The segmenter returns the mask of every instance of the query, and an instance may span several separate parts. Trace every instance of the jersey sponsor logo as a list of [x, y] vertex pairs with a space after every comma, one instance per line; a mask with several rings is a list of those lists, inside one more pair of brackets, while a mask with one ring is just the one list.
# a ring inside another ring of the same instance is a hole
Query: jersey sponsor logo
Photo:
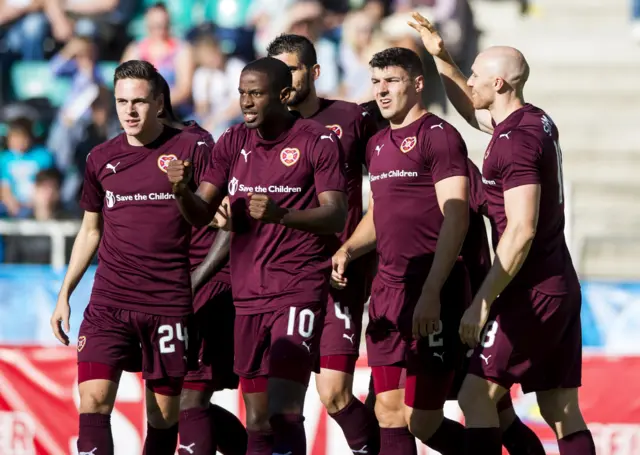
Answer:
[[496, 184], [495, 180], [489, 180], [483, 177], [482, 178], [483, 185], [484, 184], [492, 186], [495, 186]]
[[299, 159], [301, 155], [299, 149], [295, 148], [284, 148], [280, 153], [280, 157], [281, 161], [285, 166], [289, 167], [295, 164]]
[[172, 154], [168, 154], [166, 155], [162, 155], [158, 158], [157, 163], [157, 164], [161, 171], [167, 173], [167, 169], [170, 161], [176, 160], [178, 159], [176, 155]]
[[81, 336], [78, 338], [77, 347], [78, 352], [82, 351], [86, 344], [86, 336]]
[[233, 177], [228, 184], [228, 194], [232, 196], [239, 192], [242, 193], [300, 193], [303, 189], [300, 187], [293, 187], [281, 185], [262, 185], [250, 186], [240, 183], [237, 178]]
[[337, 124], [332, 124], [334, 125], [326, 125], [326, 127], [332, 131], [339, 139], [341, 139], [343, 134], [343, 130], [341, 126]]
[[165, 201], [175, 199], [175, 195], [169, 192], [161, 193], [153, 192], [145, 194], [138, 193], [126, 195], [116, 194], [106, 189], [105, 198], [107, 208], [113, 208], [117, 202], [161, 201]]
[[380, 180], [391, 178], [401, 178], [414, 177], [418, 177], [418, 171], [393, 170], [391, 171], [385, 172], [378, 174], [370, 174], [370, 182], [374, 182]]
[[417, 142], [417, 138], [414, 136], [410, 137], [408, 137], [404, 139], [400, 146], [400, 150], [405, 154], [409, 152], [416, 146]]
[[234, 195], [238, 189], [239, 182], [237, 178], [234, 177], [229, 181], [228, 186], [228, 192], [230, 196]]

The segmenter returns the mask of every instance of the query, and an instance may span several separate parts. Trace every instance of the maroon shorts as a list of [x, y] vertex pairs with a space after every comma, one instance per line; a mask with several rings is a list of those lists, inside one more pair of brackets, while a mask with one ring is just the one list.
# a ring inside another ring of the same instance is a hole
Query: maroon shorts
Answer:
[[[374, 282], [369, 309], [370, 322], [367, 328], [367, 350], [370, 367], [400, 366], [406, 369], [407, 383], [422, 388], [421, 384], [433, 383], [433, 387], [438, 389], [438, 397], [432, 401], [443, 403], [446, 399], [455, 371], [459, 369], [464, 355], [464, 349], [458, 334], [460, 319], [471, 298], [467, 273], [463, 263], [457, 262], [441, 293], [441, 331], [417, 341], [412, 338], [412, 328], [413, 312], [422, 290], [422, 286], [407, 286], [400, 288], [385, 286], [378, 277]], [[394, 378], [388, 385], [377, 381], [376, 392], [401, 387]], [[406, 390], [404, 395], [412, 397], [422, 395], [419, 390], [412, 391]], [[426, 409], [422, 406], [407, 402], [410, 406]], [[435, 381], [444, 385], [436, 387]], [[429, 409], [438, 408], [430, 405]]]
[[95, 304], [90, 304], [86, 309], [79, 331], [78, 346], [78, 362], [101, 363], [120, 370], [135, 372], [142, 372], [144, 379], [148, 380], [175, 377], [181, 378], [185, 376], [190, 367], [195, 367], [197, 350], [189, 344], [189, 335], [192, 331], [192, 315], [184, 316], [169, 316], [155, 315]]
[[364, 270], [358, 270], [358, 273], [348, 277], [349, 283], [345, 289], [341, 290], [331, 288], [327, 303], [326, 312], [320, 343], [320, 356], [344, 355], [355, 356], [359, 355], [364, 307], [369, 296], [370, 280]]
[[307, 384], [312, 371], [318, 372], [319, 340], [324, 318], [324, 303], [312, 303], [295, 306], [287, 306], [277, 311], [247, 315], [237, 314], [235, 318], [235, 329], [234, 343], [235, 357], [234, 370], [240, 377], [249, 379], [264, 376], [279, 377]]
[[553, 296], [529, 289], [508, 289], [500, 295], [493, 305], [486, 326], [482, 335], [482, 342], [475, 350], [470, 360], [469, 373], [487, 379], [508, 389], [515, 383], [520, 383], [524, 393], [549, 390], [556, 388], [575, 388], [581, 386], [582, 348], [580, 310], [581, 312], [581, 293], [578, 286], [574, 292], [564, 295]]
[[233, 371], [234, 356], [233, 345], [235, 310], [229, 284], [215, 281], [209, 281], [197, 292], [194, 298], [194, 308], [195, 302], [206, 299], [206, 303], [200, 304], [195, 315], [195, 325], [198, 332], [199, 353], [198, 358], [198, 369], [189, 372], [185, 378], [186, 382], [205, 382], [210, 383], [213, 391], [238, 388], [239, 378]]

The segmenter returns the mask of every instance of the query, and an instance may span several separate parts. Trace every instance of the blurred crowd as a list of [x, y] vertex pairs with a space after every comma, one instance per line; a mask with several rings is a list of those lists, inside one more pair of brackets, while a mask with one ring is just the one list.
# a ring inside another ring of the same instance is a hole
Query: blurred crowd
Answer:
[[[316, 86], [322, 96], [359, 102], [370, 101], [368, 61], [375, 52], [391, 46], [406, 47], [424, 53], [414, 33], [406, 24], [410, 11], [419, 10], [438, 26], [459, 65], [468, 71], [477, 50], [479, 35], [468, 0], [163, 0], [0, 0], [0, 218], [47, 220], [73, 218], [80, 215], [77, 203], [87, 155], [92, 147], [118, 134], [120, 130], [113, 104], [113, 71], [120, 61], [142, 59], [153, 63], [169, 83], [174, 110], [185, 120], [196, 120], [216, 137], [231, 124], [238, 122], [237, 81], [245, 63], [264, 54], [268, 43], [281, 32], [305, 35], [315, 43], [322, 74]], [[431, 59], [425, 58], [424, 62], [427, 78], [426, 103], [446, 109], [446, 103]], [[26, 260], [7, 257], [9, 250], [5, 236], [4, 261]]]

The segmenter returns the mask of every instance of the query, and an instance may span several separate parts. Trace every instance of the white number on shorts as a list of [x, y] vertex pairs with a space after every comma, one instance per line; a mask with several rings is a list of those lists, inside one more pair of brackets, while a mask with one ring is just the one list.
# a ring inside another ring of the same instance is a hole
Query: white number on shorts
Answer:
[[[172, 342], [174, 338], [174, 328], [170, 325], [163, 325], [158, 328], [158, 334], [162, 335], [159, 341], [160, 351], [161, 354], [171, 353], [175, 353], [175, 344]], [[177, 323], [175, 329], [175, 336], [178, 341], [183, 341], [186, 349], [188, 349], [188, 335], [186, 326], [183, 328], [181, 323]]]
[[498, 325], [497, 321], [493, 320], [488, 322], [485, 328], [482, 338], [482, 344], [483, 348], [488, 348], [492, 347], [495, 342], [495, 338], [498, 330]]
[[342, 312], [341, 306], [339, 302], [335, 302], [334, 309], [335, 307], [335, 313], [337, 318], [343, 320], [345, 325], [345, 330], [350, 330], [351, 322], [351, 317], [350, 313], [349, 308], [345, 306], [343, 311]]
[[[313, 332], [314, 321], [315, 317], [314, 312], [308, 309], [304, 309], [300, 311], [298, 318], [298, 332], [302, 337], [307, 338], [311, 336]], [[297, 307], [290, 307], [288, 323], [287, 334], [288, 336], [294, 335]]]
[[562, 152], [559, 143], [556, 141], [554, 141], [555, 151], [556, 149], [557, 167], [557, 176], [559, 187], [559, 204], [562, 204], [564, 199], [563, 171], [562, 166]]
[[429, 334], [428, 339], [429, 347], [442, 347], [444, 343], [443, 337], [438, 336], [442, 334], [443, 326], [442, 322], [443, 321], [439, 320], [439, 324], [437, 329], [436, 332]]

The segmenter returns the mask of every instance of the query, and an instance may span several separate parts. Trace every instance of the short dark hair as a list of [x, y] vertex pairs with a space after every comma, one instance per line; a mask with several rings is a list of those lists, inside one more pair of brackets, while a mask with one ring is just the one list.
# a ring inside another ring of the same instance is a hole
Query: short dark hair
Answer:
[[424, 71], [421, 59], [415, 52], [407, 48], [393, 47], [384, 50], [375, 54], [369, 62], [369, 66], [372, 68], [381, 69], [389, 67], [398, 67], [402, 68], [412, 77], [424, 76]]
[[160, 80], [160, 76], [156, 68], [149, 62], [142, 60], [130, 60], [119, 65], [116, 69], [114, 75], [114, 87], [118, 80], [129, 79], [136, 79], [145, 80], [149, 82], [154, 97], [157, 97], [161, 92], [162, 84]]
[[171, 121], [179, 121], [173, 109], [171, 99], [170, 89], [169, 85], [166, 80], [162, 75], [158, 74], [158, 78], [160, 83], [160, 91], [163, 96], [163, 111], [160, 116], [160, 118], [165, 118]]
[[292, 77], [291, 72], [288, 66], [280, 60], [270, 57], [264, 57], [251, 62], [245, 66], [242, 72], [256, 72], [264, 74], [268, 77], [269, 85], [271, 89], [271, 93], [280, 93], [282, 89], [292, 86]]
[[303, 36], [292, 34], [282, 34], [277, 37], [268, 45], [267, 50], [268, 56], [271, 57], [285, 53], [292, 53], [296, 55], [301, 63], [307, 67], [311, 67], [317, 64], [317, 56], [315, 48], [312, 42], [307, 38]]
[[57, 186], [61, 186], [63, 179], [63, 174], [56, 168], [47, 168], [49, 169], [44, 169], [38, 172], [35, 177], [35, 184], [39, 185], [47, 181], [54, 181]]
[[33, 137], [33, 122], [29, 118], [23, 117], [19, 117], [12, 120], [8, 123], [8, 133], [22, 133], [30, 137]]
[[146, 11], [148, 11], [154, 9], [159, 9], [167, 13], [169, 12], [167, 6], [162, 2], [159, 1], [147, 7]]

